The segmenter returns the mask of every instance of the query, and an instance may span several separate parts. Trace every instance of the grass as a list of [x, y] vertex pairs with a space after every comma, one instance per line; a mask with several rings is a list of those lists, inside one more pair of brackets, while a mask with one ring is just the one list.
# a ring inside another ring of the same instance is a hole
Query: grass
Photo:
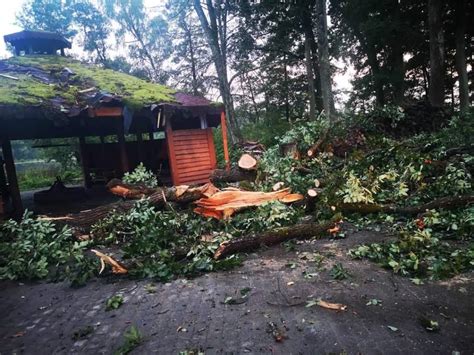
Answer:
[[18, 182], [21, 191], [25, 191], [30, 190], [48, 187], [50, 187], [55, 180], [57, 176], [61, 176], [64, 183], [78, 183], [82, 178], [80, 169], [69, 171], [65, 171], [53, 169], [27, 169], [24, 171], [17, 173]]

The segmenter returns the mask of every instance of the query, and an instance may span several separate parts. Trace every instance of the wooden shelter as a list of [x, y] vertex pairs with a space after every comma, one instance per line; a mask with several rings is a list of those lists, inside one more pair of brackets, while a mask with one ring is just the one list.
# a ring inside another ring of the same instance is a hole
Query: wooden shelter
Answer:
[[[6, 183], [0, 179], [0, 193], [10, 195], [16, 216], [23, 212], [11, 144], [12, 140], [77, 137], [79, 143], [81, 162], [86, 187], [105, 183], [113, 177], [121, 177], [124, 173], [133, 170], [141, 161], [149, 169], [155, 172], [163, 184], [194, 184], [209, 181], [210, 172], [216, 167], [216, 155], [211, 128], [222, 126], [224, 138], [226, 136], [225, 115], [222, 104], [212, 103], [204, 98], [176, 92], [165, 86], [148, 82], [126, 74], [79, 62], [70, 58], [54, 55], [24, 55], [0, 61], [0, 139], [5, 167]], [[226, 138], [223, 146], [228, 161]]]

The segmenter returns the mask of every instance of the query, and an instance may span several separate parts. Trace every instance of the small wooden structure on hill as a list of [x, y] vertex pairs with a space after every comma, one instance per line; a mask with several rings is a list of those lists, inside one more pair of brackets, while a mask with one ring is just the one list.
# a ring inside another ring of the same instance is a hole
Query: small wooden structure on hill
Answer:
[[[83, 63], [64, 56], [35, 54], [14, 57], [0, 61], [0, 136], [9, 192], [17, 215], [23, 211], [11, 146], [11, 140], [78, 137], [85, 185], [89, 187], [94, 184], [105, 183], [111, 178], [120, 177], [126, 172], [131, 171], [141, 162], [149, 169], [158, 174], [162, 183], [175, 184], [195, 184], [209, 181], [209, 175], [216, 166], [216, 155], [211, 128], [221, 125], [226, 136], [225, 113], [222, 105], [212, 103], [206, 99], [177, 92], [165, 86], [151, 83], [126, 74]], [[27, 53], [43, 53], [41, 48], [57, 48], [57, 34], [50, 34], [51, 44], [47, 47], [47, 34], [43, 33], [43, 39], [39, 47], [32, 44]], [[26, 52], [20, 34], [4, 36], [13, 45], [18, 44], [17, 53]], [[45, 53], [55, 53], [47, 49]], [[227, 150], [226, 140], [223, 149]]]

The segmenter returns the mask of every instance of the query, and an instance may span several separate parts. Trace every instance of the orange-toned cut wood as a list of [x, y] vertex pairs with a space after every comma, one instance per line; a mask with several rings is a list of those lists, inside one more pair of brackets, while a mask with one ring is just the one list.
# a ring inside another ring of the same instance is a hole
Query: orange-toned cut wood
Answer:
[[257, 160], [249, 154], [246, 153], [242, 155], [239, 160], [238, 163], [239, 168], [246, 170], [255, 170], [257, 167]]
[[231, 190], [229, 191], [221, 191], [216, 193], [209, 198], [202, 198], [195, 202], [199, 208], [194, 211], [207, 216], [212, 216], [219, 219], [228, 218], [237, 210], [243, 208], [253, 206], [257, 206], [270, 201], [280, 201], [286, 203], [302, 200], [304, 196], [300, 194], [290, 194], [289, 187], [278, 191], [265, 193], [266, 192], [240, 191]]

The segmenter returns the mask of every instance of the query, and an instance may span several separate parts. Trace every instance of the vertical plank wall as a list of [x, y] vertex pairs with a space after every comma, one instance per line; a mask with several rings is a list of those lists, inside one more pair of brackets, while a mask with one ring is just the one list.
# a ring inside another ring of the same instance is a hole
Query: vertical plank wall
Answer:
[[169, 129], [166, 130], [166, 134], [171, 171], [174, 185], [203, 183], [208, 182], [211, 171], [216, 168], [216, 157], [211, 127], [206, 129], [199, 129], [177, 130], [173, 131]]

